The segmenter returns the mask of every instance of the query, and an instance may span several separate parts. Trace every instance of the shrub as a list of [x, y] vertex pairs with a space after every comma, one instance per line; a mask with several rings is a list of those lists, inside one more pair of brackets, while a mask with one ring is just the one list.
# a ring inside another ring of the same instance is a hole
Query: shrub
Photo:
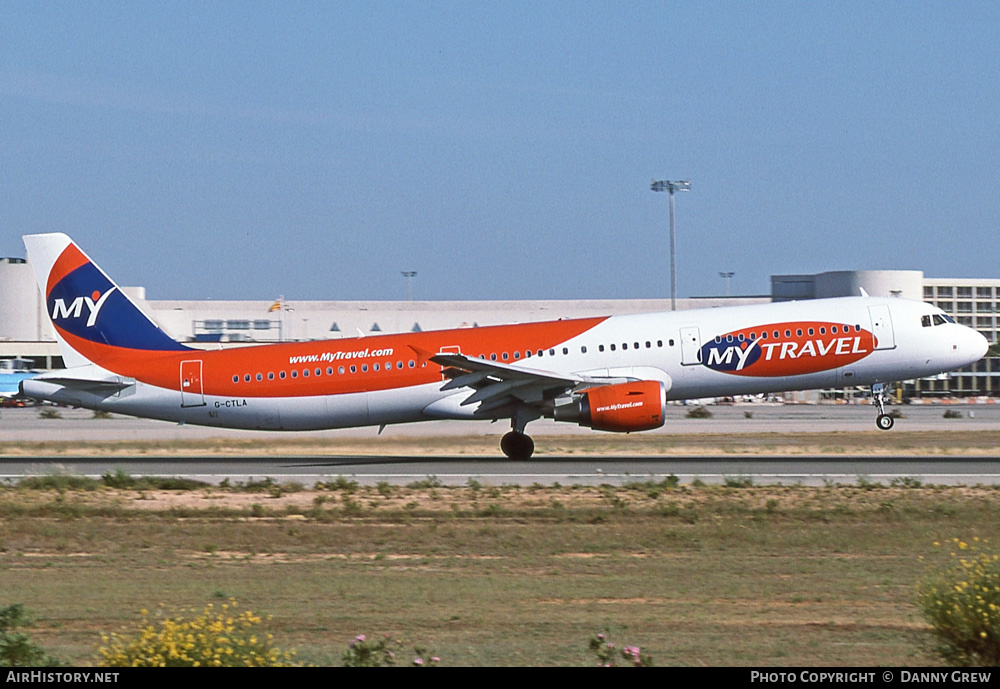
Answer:
[[699, 406], [689, 410], [686, 414], [686, 418], [699, 419], [703, 419], [712, 418], [712, 412], [704, 406]]
[[643, 654], [638, 646], [624, 646], [620, 649], [611, 641], [607, 632], [597, 634], [589, 640], [589, 649], [596, 655], [599, 667], [617, 667], [621, 666], [636, 667], [652, 667], [652, 658], [647, 654]]
[[359, 487], [359, 483], [339, 475], [335, 480], [323, 482], [319, 481], [314, 485], [318, 490], [343, 491], [349, 493], [353, 493], [357, 491]]
[[0, 667], [51, 667], [60, 665], [59, 661], [51, 657], [43, 650], [32, 642], [31, 638], [25, 633], [17, 630], [31, 623], [30, 615], [26, 612], [21, 604], [14, 604], [4, 608], [0, 608]]
[[938, 644], [936, 650], [948, 664], [959, 666], [1000, 666], [1000, 556], [989, 551], [987, 541], [976, 538], [970, 543], [955, 538], [952, 543], [955, 551], [950, 553], [952, 560], [951, 567], [921, 584], [919, 591], [919, 605], [932, 627]]
[[206, 666], [229, 667], [272, 667], [293, 665], [294, 651], [281, 651], [272, 645], [272, 636], [261, 631], [262, 618], [249, 611], [239, 612], [237, 603], [232, 599], [217, 609], [210, 603], [198, 614], [192, 609], [181, 611], [173, 615], [152, 620], [146, 609], [141, 612], [143, 619], [131, 630], [102, 636], [103, 645], [98, 648], [98, 664], [102, 666], [125, 667], [187, 667]]
[[[400, 643], [387, 637], [382, 637], [376, 640], [368, 640], [364, 634], [356, 636], [342, 656], [344, 667], [383, 667], [396, 665], [402, 653]], [[421, 648], [417, 648], [411, 665], [415, 667], [431, 667], [436, 666], [441, 662], [439, 658], [428, 653]]]

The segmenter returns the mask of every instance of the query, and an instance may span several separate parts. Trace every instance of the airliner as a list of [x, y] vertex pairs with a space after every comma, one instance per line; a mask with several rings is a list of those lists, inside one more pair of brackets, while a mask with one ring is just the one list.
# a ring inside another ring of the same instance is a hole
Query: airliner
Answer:
[[938, 374], [977, 362], [988, 351], [987, 339], [931, 305], [903, 299], [861, 296], [632, 315], [598, 317], [320, 341], [251, 345], [208, 351], [191, 348], [171, 338], [64, 233], [28, 235], [23, 237], [67, 368], [22, 381], [21, 394], [34, 399], [104, 411], [191, 424], [241, 429], [308, 430], [387, 425], [433, 420], [509, 420], [511, 428], [499, 445], [509, 459], [528, 459], [535, 445], [525, 431], [528, 423], [543, 417], [604, 431], [629, 433], [663, 427], [667, 401], [804, 390], [864, 386], [871, 390], [878, 429], [889, 430], [895, 421], [884, 409], [888, 384]]
[[17, 397], [20, 391], [20, 382], [37, 375], [41, 372], [31, 368], [31, 362], [26, 359], [10, 359], [0, 360], [0, 405], [7, 399]]

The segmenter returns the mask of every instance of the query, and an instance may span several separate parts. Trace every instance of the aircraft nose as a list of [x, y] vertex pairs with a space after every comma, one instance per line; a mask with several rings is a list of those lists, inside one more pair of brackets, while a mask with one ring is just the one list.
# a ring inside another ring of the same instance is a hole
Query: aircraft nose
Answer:
[[970, 330], [972, 343], [970, 349], [973, 354], [976, 354], [976, 361], [977, 361], [985, 356], [990, 346], [990, 342], [979, 332], [974, 330]]

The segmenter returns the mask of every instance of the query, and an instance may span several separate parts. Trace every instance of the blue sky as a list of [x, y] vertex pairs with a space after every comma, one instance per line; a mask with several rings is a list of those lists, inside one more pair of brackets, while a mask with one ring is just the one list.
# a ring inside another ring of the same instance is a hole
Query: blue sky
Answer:
[[722, 294], [720, 271], [734, 271], [733, 294], [767, 294], [770, 274], [850, 269], [918, 269], [933, 277], [1000, 277], [997, 242], [1000, 151], [1000, 3], [988, 2], [168, 2], [6, 2], [0, 4], [0, 255], [23, 256], [22, 233], [66, 231], [120, 284], [143, 284], [151, 299], [402, 299], [407, 293], [401, 270], [416, 270], [415, 299], [669, 298], [667, 196], [649, 191], [652, 179], [691, 179], [692, 191], [677, 196], [678, 296]]

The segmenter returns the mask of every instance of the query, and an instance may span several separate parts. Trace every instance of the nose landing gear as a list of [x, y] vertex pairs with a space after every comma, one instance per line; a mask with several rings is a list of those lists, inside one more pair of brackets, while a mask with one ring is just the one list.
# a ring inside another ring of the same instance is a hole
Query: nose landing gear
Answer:
[[894, 424], [894, 420], [892, 416], [885, 413], [884, 409], [885, 393], [885, 384], [881, 383], [877, 383], [872, 386], [872, 404], [876, 406], [878, 411], [876, 422], [879, 429], [884, 430], [890, 430]]

